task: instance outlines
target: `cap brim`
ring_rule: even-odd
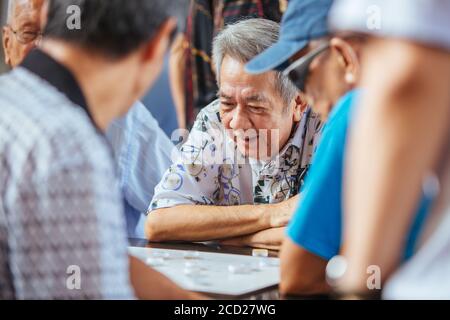
[[[300,42],[286,42],[280,41],[276,43],[265,51],[258,55],[246,64],[245,71],[251,74],[257,74],[266,72],[272,70],[277,69],[285,63],[290,58],[299,51],[305,47],[309,42],[305,40]]]

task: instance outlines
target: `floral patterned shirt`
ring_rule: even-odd
[[[173,162],[155,189],[155,194],[148,211],[185,204],[218,205],[226,206],[233,205],[278,203],[298,194],[300,190],[320,134],[321,124],[319,117],[309,109],[305,113],[286,144],[276,156],[267,161],[262,161],[245,157],[237,151],[237,147],[234,141],[228,137],[221,121],[219,111],[220,103],[217,99],[200,112],[187,140],[173,157]]]

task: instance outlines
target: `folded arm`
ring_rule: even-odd
[[[277,228],[272,228],[260,231],[250,234],[238,237],[230,238],[219,242],[224,245],[237,246],[244,246],[274,250],[279,250],[283,242],[284,238],[285,227],[281,227]]]
[[[258,232],[266,229],[283,227],[287,225],[298,200],[298,195],[284,202],[277,204],[231,206],[183,205],[154,210],[148,215],[145,228],[145,232],[148,239],[152,241],[172,241],[176,240],[191,241],[195,241],[214,240],[242,236]]]

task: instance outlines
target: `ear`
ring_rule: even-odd
[[[358,55],[354,48],[350,44],[350,43],[341,38],[336,37],[331,39],[330,44],[332,49],[339,55],[338,62],[344,70],[344,80],[348,85],[352,86],[356,85],[357,79],[359,78],[360,66]]]
[[[9,66],[11,66],[11,62],[9,50],[10,42],[10,32],[9,32],[7,27],[5,25],[2,30],[2,42],[4,54],[5,64]]]
[[[48,20],[49,1],[47,0],[45,0],[42,6],[40,13],[40,30],[44,31]]]
[[[169,47],[170,43],[170,37],[172,33],[176,27],[176,21],[174,18],[170,18],[164,22],[150,41],[145,45],[143,59],[147,62],[154,61],[158,61],[163,58]]]
[[[308,105],[305,98],[300,94],[295,98],[294,104],[295,103],[293,115],[293,120],[294,122],[298,122],[301,120],[302,116],[302,115],[305,111]]]

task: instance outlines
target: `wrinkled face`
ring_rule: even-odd
[[[27,41],[34,34],[41,32],[40,19],[40,15],[44,0],[18,0],[14,9],[9,25],[3,28],[3,45],[5,53],[5,62],[12,67],[15,67],[20,64],[29,52],[36,46],[36,41],[40,39],[38,38],[32,41]]]
[[[301,112],[296,99],[287,104],[282,97],[275,84],[275,73],[271,72],[259,75],[249,75],[244,70],[245,64],[225,55],[220,72],[220,86],[219,91],[221,120],[230,138],[234,139],[240,152],[244,155],[256,159],[266,159],[276,155],[287,142],[293,129],[294,123],[300,120]]]

